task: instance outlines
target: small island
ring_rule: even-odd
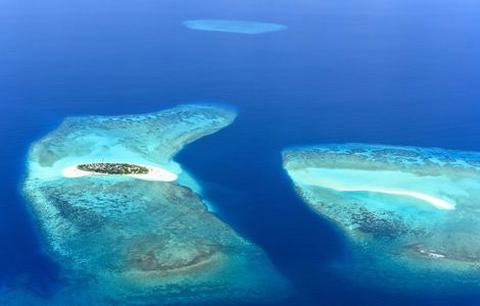
[[[177,174],[157,166],[145,165],[121,162],[92,162],[88,163],[83,163],[65,168],[62,171],[63,177],[70,178],[75,178],[92,175],[111,176],[127,176],[139,179],[153,181],[157,181],[170,182],[174,181],[178,178]]]
[[[77,165],[77,169],[84,171],[97,173],[101,174],[120,175],[141,174],[145,174],[149,173],[148,168],[143,166],[133,164],[123,163],[88,163],[84,164]]]

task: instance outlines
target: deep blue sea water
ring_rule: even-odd
[[[480,305],[480,296],[426,296],[419,292],[403,296],[360,288],[339,279],[326,268],[330,262],[348,260],[348,250],[340,233],[330,224],[309,210],[297,196],[281,166],[280,150],[291,145],[339,142],[358,142],[441,147],[480,151],[480,5],[479,1],[427,0],[308,1],[264,0],[117,1],[3,0],[0,4],[0,175],[0,284],[4,289],[13,282],[19,282],[41,295],[53,294],[61,284],[54,262],[42,254],[36,228],[19,191],[29,144],[57,126],[65,116],[85,114],[119,114],[155,111],[181,103],[215,101],[234,105],[240,111],[237,121],[225,130],[189,145],[177,158],[202,183],[204,194],[216,207],[218,215],[244,236],[263,248],[280,271],[293,282],[298,292],[284,305]],[[184,20],[206,18],[259,20],[287,25],[288,30],[262,35],[248,35],[194,31],[181,26]]]

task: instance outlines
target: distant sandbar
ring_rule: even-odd
[[[261,22],[252,21],[232,20],[210,19],[205,19],[201,20],[189,20],[182,22],[188,29],[207,31],[226,32],[244,34],[259,34],[278,31],[284,30],[288,27],[280,24]]]

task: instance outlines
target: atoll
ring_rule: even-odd
[[[287,292],[288,285],[281,275],[277,272],[261,249],[241,237],[209,211],[191,185],[194,181],[172,158],[185,145],[199,138],[217,131],[232,123],[236,115],[234,111],[222,107],[203,105],[187,105],[150,114],[119,116],[92,116],[67,118],[59,127],[32,145],[28,158],[28,171],[23,190],[41,230],[48,253],[59,263],[63,274],[70,284],[49,301],[49,305],[65,305],[65,301],[73,297],[79,303],[91,303],[95,305],[142,305],[222,302],[230,300],[247,301],[260,301],[278,297],[277,291]],[[105,165],[120,164],[158,166],[178,175],[177,181],[151,181],[134,179],[128,175],[94,175],[69,178],[62,175],[64,168],[73,165],[91,165],[100,161]],[[127,172],[143,170],[129,165]]]
[[[426,290],[440,290],[446,286],[474,290],[480,288],[480,171],[480,153],[428,148],[357,144],[346,144],[291,148],[283,152],[284,167],[295,185],[296,190],[312,209],[339,226],[353,245],[352,260],[341,269],[351,278],[373,286],[387,286],[398,289],[422,287]]]

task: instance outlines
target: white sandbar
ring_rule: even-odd
[[[455,206],[448,202],[439,198],[426,194],[418,192],[396,189],[392,189],[372,187],[353,187],[335,186],[329,185],[331,186],[323,186],[333,190],[348,192],[367,192],[380,193],[394,195],[405,196],[415,198],[427,202],[432,205],[439,209],[455,209]]]
[[[416,177],[410,177],[398,172],[388,171],[371,171],[361,170],[339,169],[307,168],[300,170],[295,170],[290,173],[296,182],[308,185],[315,185],[321,187],[343,192],[368,192],[411,197],[426,202],[439,209],[451,210],[455,209],[455,205],[443,199],[428,194],[423,192],[413,191],[407,187],[415,188],[416,182]]]
[[[157,181],[170,182],[174,181],[179,177],[174,173],[162,168],[149,165],[134,164],[148,169],[148,173],[144,174],[128,174],[124,175],[110,174],[106,174],[87,171],[82,170],[78,169],[77,165],[67,167],[62,170],[62,175],[67,178],[75,178],[94,175],[99,176],[127,176],[132,177],[143,180],[153,181]]]

